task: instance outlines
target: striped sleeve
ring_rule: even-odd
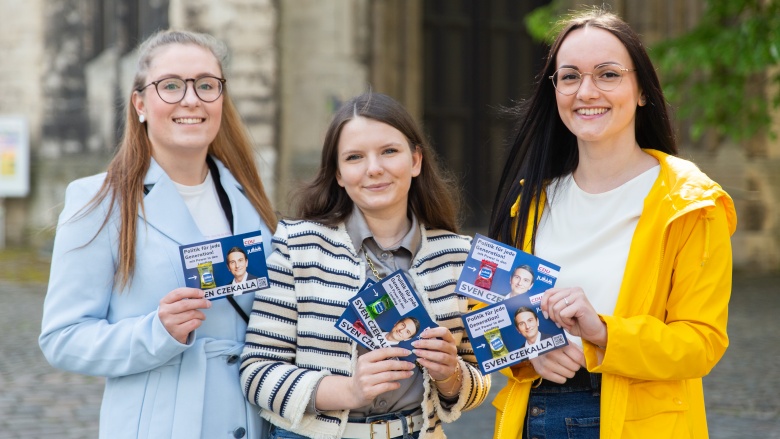
[[[418,263],[418,274],[431,281],[426,283],[425,290],[434,309],[438,310],[435,316],[438,323],[448,328],[458,342],[458,352],[461,371],[461,386],[459,401],[453,406],[443,406],[436,391],[429,392],[440,419],[445,422],[452,422],[460,417],[460,413],[477,407],[487,398],[491,384],[491,376],[482,374],[477,365],[473,349],[464,326],[461,316],[477,306],[478,302],[456,293],[455,286],[468,254],[470,243],[468,238],[445,231],[428,230],[428,241],[436,244],[437,250]]]
[[[241,356],[240,379],[245,395],[250,402],[262,408],[273,412],[289,421],[294,425],[300,422],[307,404],[312,395],[316,382],[328,372],[300,368],[295,365],[295,359],[298,346],[297,334],[298,306],[288,245],[288,225],[281,221],[273,239],[273,250],[267,261],[270,283],[270,288],[256,293],[247,330],[245,346]]]

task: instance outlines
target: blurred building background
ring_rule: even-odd
[[[369,89],[396,97],[420,120],[445,166],[460,178],[465,200],[464,218],[467,232],[485,232],[504,153],[510,121],[499,116],[499,108],[510,105],[528,94],[545,49],[528,36],[523,19],[530,10],[549,2],[544,0],[29,0],[21,1],[1,0],[6,18],[0,33],[0,116],[17,115],[27,119],[31,146],[30,191],[27,197],[0,199],[4,208],[6,245],[46,248],[50,243],[68,181],[104,170],[115,149],[130,92],[137,43],[157,29],[172,27],[208,32],[227,43],[232,55],[225,72],[232,95],[254,138],[261,174],[278,211],[286,212],[288,189],[311,175],[319,160],[320,142],[333,111],[347,98]],[[767,271],[780,270],[780,140],[764,133],[739,143],[706,135],[693,141],[680,121],[681,156],[692,159],[735,198],[740,222],[733,240],[736,269]],[[691,29],[702,14],[705,0],[617,0],[604,2],[631,23],[649,45]],[[570,6],[600,2],[567,1]]]

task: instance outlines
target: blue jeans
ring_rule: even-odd
[[[523,430],[523,439],[531,438],[540,439],[548,438],[553,439],[598,439],[600,424],[600,379],[591,388],[579,386],[575,387],[557,386],[542,386],[531,391]]]
[[[275,426],[271,426],[269,439],[307,439],[306,437]]]

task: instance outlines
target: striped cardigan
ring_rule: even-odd
[[[342,438],[349,410],[327,411],[316,414],[304,413],[318,379],[327,375],[352,376],[357,362],[357,345],[334,326],[337,319],[365,281],[366,263],[360,258],[343,224],[331,227],[308,221],[280,221],[273,241],[273,252],[267,260],[271,287],[256,294],[242,355],[241,383],[249,401],[262,408],[261,415],[277,426],[316,439]],[[488,395],[491,377],[482,375],[475,365],[475,358],[460,316],[476,303],[453,292],[470,247],[469,238],[441,230],[429,230],[421,227],[422,241],[409,272],[427,310],[437,323],[450,329],[457,343],[462,375],[462,386],[457,403],[449,409],[443,407],[427,370],[423,370],[424,384],[422,439],[446,438],[440,423],[456,421],[461,412],[478,406]]]

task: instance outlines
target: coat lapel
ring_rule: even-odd
[[[160,166],[152,159],[151,164],[144,181],[144,185],[151,188],[144,199],[144,212],[139,212],[139,216],[144,215],[147,225],[154,228],[180,245],[189,244],[201,241],[205,239],[195,223],[187,207],[173,183]]]

